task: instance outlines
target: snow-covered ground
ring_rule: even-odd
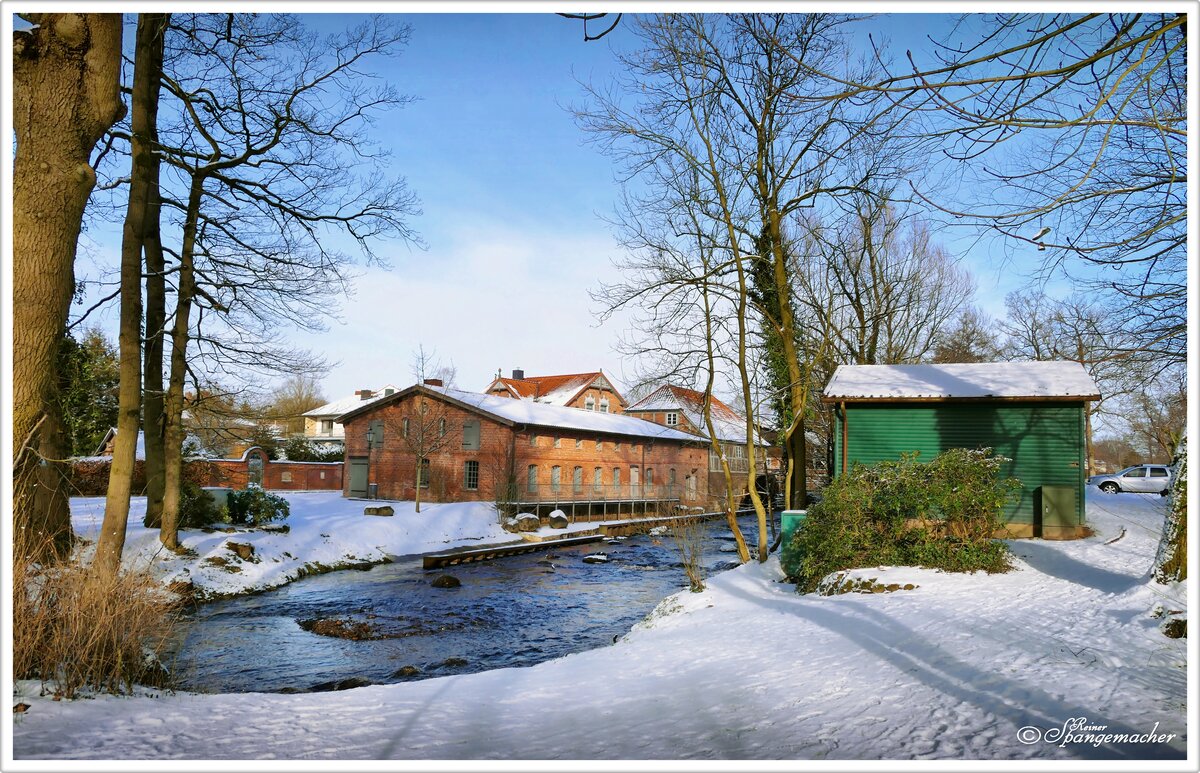
[[[156,530],[142,527],[146,497],[133,497],[123,558],[124,567],[148,568],[166,584],[191,580],[199,595],[208,597],[246,593],[277,587],[312,572],[349,564],[380,563],[389,557],[436,551],[464,545],[507,541],[517,538],[500,527],[493,505],[485,502],[449,503],[423,503],[418,514],[412,502],[367,501],[348,499],[336,492],[279,492],[290,501],[287,533],[246,530],[237,533],[181,531],[181,544],[193,553],[179,556],[163,549]],[[98,536],[105,505],[103,496],[71,499],[72,523],[76,534],[93,543]],[[253,558],[243,561],[225,545],[230,542],[254,546]],[[390,505],[396,510],[393,516],[364,516],[364,507]]]
[[[614,645],[533,666],[319,694],[143,695],[53,702],[29,682],[18,684],[19,699],[31,707],[13,720],[16,759],[707,759],[869,759],[1182,758],[1186,750],[1186,641],[1165,638],[1153,610],[1186,610],[1185,587],[1156,585],[1149,575],[1166,501],[1154,496],[1090,492],[1088,515],[1097,536],[1073,542],[1015,541],[1016,571],[1000,575],[958,575],[906,568],[865,570],[854,574],[881,582],[918,585],[913,591],[802,597],[781,580],[777,561],[740,567],[711,578],[706,592],[674,595]],[[1154,742],[1079,741],[1079,723],[1093,727],[1092,734],[1158,734]]]

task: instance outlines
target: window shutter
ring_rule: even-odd
[[[478,450],[480,447],[480,424],[478,420],[473,419],[464,421],[463,428],[463,442],[462,446],[464,450]]]

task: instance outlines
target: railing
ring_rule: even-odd
[[[561,502],[587,502],[659,500],[684,498],[688,493],[685,486],[678,484],[603,484],[598,486],[590,484],[577,485],[570,483],[559,485],[546,484],[521,487],[517,494],[517,499],[522,502],[538,503]]]

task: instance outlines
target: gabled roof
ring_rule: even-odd
[[[843,365],[838,367],[825,389],[823,402],[917,400],[952,400],[1006,399],[1066,400],[1075,401],[1100,399],[1099,387],[1080,363],[1067,361],[1038,361],[929,365]]]
[[[584,391],[599,381],[601,386],[611,390],[616,396],[621,406],[626,404],[625,399],[601,371],[585,373],[543,376],[528,376],[522,379],[497,377],[484,391],[489,393],[498,385],[505,386],[514,398],[561,406],[569,405]]]
[[[390,389],[398,391],[393,385],[389,384],[377,390],[373,390],[373,397],[363,399],[357,394],[342,398],[305,412],[302,416],[315,417],[335,417],[348,412],[356,408],[384,397],[385,390]]]
[[[507,425],[523,424],[552,429],[565,429],[660,440],[696,442],[696,436],[666,427],[641,419],[620,414],[596,412],[540,403],[530,400],[519,400],[448,388],[414,385],[392,395],[361,406],[335,419],[340,423],[395,402],[415,392],[419,392],[489,417]]]
[[[678,411],[702,434],[707,438],[707,426],[704,416],[704,393],[666,383],[641,400],[625,409],[626,414],[641,412]],[[724,442],[746,443],[746,419],[716,397],[712,395],[710,413],[717,438]],[[761,438],[755,432],[755,442],[761,444]]]

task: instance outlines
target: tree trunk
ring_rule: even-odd
[[[88,158],[98,139],[121,116],[120,83],[121,15],[117,14],[29,14],[24,17],[39,27],[14,33],[13,64],[13,121],[16,144],[13,172],[13,395],[13,527],[22,530],[20,544],[33,546],[47,556],[68,547],[72,534],[65,494],[56,489],[63,477],[61,451],[49,433],[57,432],[61,423],[54,393],[56,356],[74,288],[73,264],[84,208],[96,179]]]
[[[157,152],[152,154],[143,246],[146,272],[144,365],[143,370],[143,422],[147,508],[143,523],[147,528],[160,528],[164,483],[164,428],[163,348],[166,314],[165,261],[161,243],[160,220],[161,215],[160,160]],[[168,14],[148,14],[161,18],[161,33],[154,49],[156,77],[154,85],[155,91],[160,87],[163,51],[163,39],[169,18]],[[152,126],[150,138],[153,146],[157,141],[157,126]]]
[[[136,455],[141,403],[141,299],[142,249],[146,233],[152,179],[152,134],[156,121],[159,74],[164,18],[162,14],[141,14],[139,18],[135,51],[135,67],[132,94],[132,164],[130,190],[122,238],[120,326],[119,338],[120,362],[119,413],[103,521],[93,566],[99,573],[110,576],[118,573],[125,539]]]
[[[203,195],[204,177],[195,175],[192,180],[185,217],[178,279],[177,298],[170,359],[170,375],[164,403],[165,423],[164,468],[164,488],[160,542],[169,550],[178,550],[179,511],[182,480],[182,448],[184,437],[182,418],[184,391],[187,369],[187,348],[190,336],[190,311],[195,292],[194,260],[199,213]]]

